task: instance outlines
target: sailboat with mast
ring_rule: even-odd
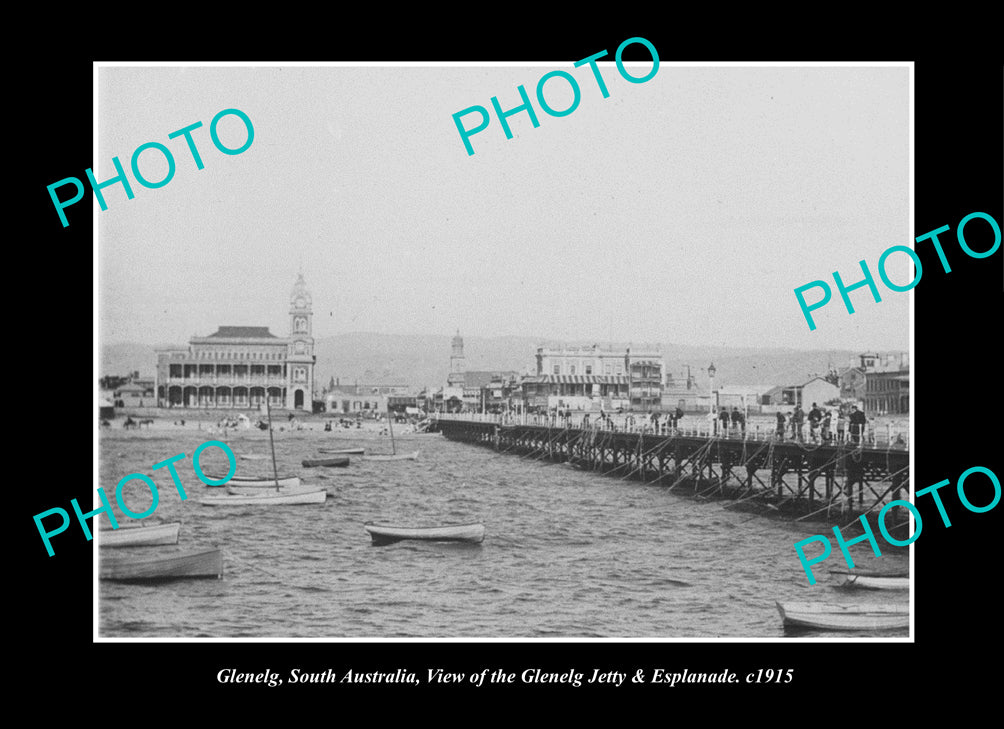
[[[204,497],[200,503],[209,506],[281,505],[323,504],[327,497],[327,490],[323,487],[305,486],[281,486],[276,464],[272,424],[267,393],[265,399],[273,471],[274,489],[259,488],[236,485],[228,485],[228,495]]]
[[[392,444],[392,454],[382,454],[364,455],[363,459],[369,461],[394,461],[417,460],[419,453],[417,450],[409,453],[397,454],[393,428],[393,417],[388,403],[387,415],[388,419],[388,426]]]

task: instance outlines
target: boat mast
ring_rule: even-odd
[[[389,398],[388,399],[388,405],[387,409],[388,423],[389,430],[392,442],[392,454],[396,455],[396,448],[394,440],[394,436],[393,432],[391,411],[390,407]]]
[[[271,452],[276,490],[279,494],[280,489],[278,480],[272,429],[272,423],[270,413],[270,406],[267,398],[268,393],[266,388],[265,393],[265,397],[268,421],[268,427]]]

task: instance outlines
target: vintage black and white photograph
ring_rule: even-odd
[[[613,46],[592,62],[424,64],[97,64],[93,171],[96,239],[97,479],[118,521],[95,517],[96,641],[237,639],[582,641],[911,639],[911,381],[913,255],[889,247],[912,245],[912,79],[910,63],[660,63],[637,41],[618,63]]]

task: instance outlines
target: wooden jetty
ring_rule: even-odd
[[[694,429],[677,429],[670,433],[653,433],[651,429],[621,430],[528,423],[490,416],[437,415],[432,426],[448,439],[488,447],[499,452],[553,462],[566,462],[585,470],[626,479],[641,480],[705,498],[732,499],[745,510],[839,524],[855,521],[855,515],[874,511],[888,501],[906,497],[909,492],[909,451],[900,445],[843,442],[815,443],[776,439],[772,433],[729,433],[723,436]],[[908,523],[905,514],[900,525],[891,513],[887,519],[891,534],[907,535]]]

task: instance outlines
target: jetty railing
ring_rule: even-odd
[[[432,420],[448,420],[497,424],[501,426],[516,425],[537,425],[546,427],[657,435],[674,435],[760,442],[767,441],[827,445],[848,444],[864,448],[909,450],[909,430],[889,423],[881,424],[866,423],[856,435],[848,423],[842,431],[832,426],[825,433],[822,427],[812,428],[808,422],[803,423],[800,436],[793,433],[791,424],[786,422],[783,436],[778,434],[776,428],[761,422],[748,422],[745,427],[731,424],[726,428],[717,420],[713,422],[705,416],[687,414],[674,426],[661,417],[656,426],[645,414],[611,414],[602,419],[595,413],[573,412],[571,416],[537,413],[503,414],[466,412],[468,413],[431,413]]]

